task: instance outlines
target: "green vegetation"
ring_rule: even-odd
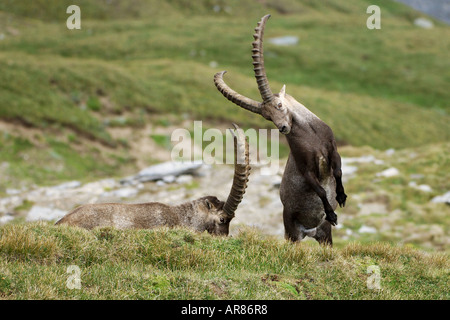
[[[372,157],[380,163],[378,165],[371,161],[364,163],[349,163],[358,169],[345,185],[346,191],[350,195],[345,208],[336,210],[342,212],[340,220],[341,227],[334,230],[335,239],[342,242],[355,241],[362,243],[377,241],[408,244],[424,250],[437,250],[449,252],[450,248],[449,241],[450,207],[444,203],[434,203],[430,201],[435,197],[441,195],[449,190],[450,173],[447,169],[450,165],[450,153],[444,151],[450,149],[450,143],[425,146],[397,151],[392,154],[367,148],[343,147],[340,152],[347,157]],[[396,168],[399,174],[391,177],[381,177],[376,175],[389,168]],[[362,226],[373,228],[374,232],[364,233],[358,232]],[[426,186],[427,190],[420,190],[418,186]]]
[[[449,206],[429,202],[432,198],[449,190],[450,84],[450,28],[437,20],[432,30],[418,28],[412,23],[420,14],[394,1],[378,1],[382,11],[382,30],[367,30],[366,10],[373,0],[198,0],[135,0],[131,1],[51,0],[0,0],[0,196],[6,195],[6,188],[21,188],[28,185],[49,185],[75,179],[85,182],[102,177],[117,177],[136,172],[138,163],[157,161],[146,154],[144,161],[135,153],[143,136],[165,152],[170,148],[170,130],[181,126],[191,131],[193,120],[203,120],[203,130],[213,127],[227,128],[234,122],[244,129],[274,128],[269,122],[230,103],[215,89],[212,78],[217,71],[228,70],[225,79],[230,86],[244,95],[259,99],[253,73],[250,53],[253,29],[262,15],[271,13],[265,37],[298,36],[298,45],[278,47],[265,41],[266,68],[272,89],[276,92],[286,83],[288,93],[295,97],[332,127],[344,157],[374,156],[385,163],[357,163],[357,174],[345,185],[349,199],[334,233],[335,248],[320,247],[313,240],[295,244],[262,235],[251,229],[243,229],[236,237],[218,238],[181,229],[122,231],[107,229],[90,231],[44,223],[26,223],[24,216],[0,227],[0,299],[449,299],[448,246]],[[66,8],[72,4],[80,5],[82,13],[82,30],[68,30]],[[66,285],[69,265],[79,266],[83,288],[70,290]],[[367,288],[367,267],[377,265],[381,272],[381,290]],[[390,167],[398,168],[399,174],[387,179],[376,174]],[[24,213],[34,205],[28,200],[13,210]],[[380,230],[375,233],[358,233],[363,226]],[[198,189],[200,184],[194,180],[185,189]],[[425,192],[414,187],[424,184],[433,190]],[[281,144],[280,155],[287,156],[288,147]],[[396,148],[392,156],[382,150]]]
[[[170,115],[175,126],[186,120],[205,120],[205,127],[236,122],[243,128],[272,128],[270,123],[235,106],[222,97],[213,86],[212,77],[215,72],[227,69],[226,81],[241,93],[255,98],[259,96],[252,73],[250,53],[251,34],[259,18],[266,13],[272,13],[265,38],[286,35],[299,36],[300,42],[296,46],[278,47],[266,41],[266,68],[274,91],[286,83],[288,92],[302,102],[332,127],[339,142],[356,146],[370,146],[378,149],[410,147],[449,140],[449,104],[449,27],[438,22],[432,30],[420,29],[411,23],[418,13],[392,1],[382,2],[382,30],[368,30],[365,25],[367,7],[371,1],[352,0],[348,1],[266,1],[264,5],[253,1],[173,1],[161,2],[137,0],[131,5],[125,1],[13,1],[1,0],[0,5],[0,31],[5,37],[0,42],[0,120],[27,128],[39,128],[46,135],[76,136],[78,144],[85,147],[95,141],[110,149],[100,155],[113,159],[104,169],[103,174],[133,165],[131,156],[125,166],[106,153],[115,154],[117,159],[126,157],[129,145],[111,135],[112,127],[140,127],[146,124],[160,125],[158,115]],[[69,4],[78,4],[82,11],[82,30],[67,30],[65,23],[68,16],[66,9]],[[27,163],[19,160],[25,176],[40,170],[42,162]],[[83,157],[98,161],[97,155],[89,153],[89,147],[75,151]],[[85,173],[74,167],[74,176]],[[64,159],[67,169],[72,170],[72,164]],[[36,182],[46,184],[44,179],[32,178]],[[0,161],[8,161],[2,151]],[[51,146],[44,144],[42,148],[50,150]]]
[[[438,253],[428,254],[411,248],[379,243],[364,245],[353,243],[334,249],[306,243],[296,244],[263,236],[251,229],[242,230],[235,238],[213,237],[206,233],[200,234],[183,229],[166,229],[126,231],[111,229],[97,229],[92,232],[73,227],[55,226],[44,223],[31,223],[24,225],[8,225],[0,228],[0,294],[3,299],[448,299],[449,262],[446,256]],[[369,266],[380,267],[380,289],[369,289],[367,283]],[[67,268],[72,265],[80,267],[81,289],[68,289],[67,282],[74,272],[67,272]]]

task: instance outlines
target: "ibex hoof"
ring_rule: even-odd
[[[340,207],[344,207],[346,202],[347,195],[344,193],[339,193],[338,195],[337,193],[336,199],[338,202],[340,206]]]
[[[331,225],[336,226],[338,224],[337,221],[337,215],[333,212],[331,212],[326,214],[326,220],[329,221]]]

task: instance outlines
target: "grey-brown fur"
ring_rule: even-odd
[[[263,46],[263,37],[265,25],[270,15],[265,15],[255,29],[252,55],[255,75],[260,93],[263,101],[259,102],[243,96],[231,89],[223,80],[224,71],[216,74],[214,80],[217,88],[226,98],[243,108],[255,113],[259,114],[276,125],[280,132],[285,135],[291,149],[280,188],[280,197],[283,204],[283,217],[286,238],[297,242],[307,236],[313,237],[321,243],[332,244],[331,226],[337,224],[337,216],[334,211],[338,205],[345,206],[346,196],[342,182],[341,159],[336,146],[336,142],[331,128],[304,106],[285,92],[285,85],[278,94],[272,94],[264,67]]]
[[[238,137],[234,135],[235,151],[235,172],[231,191],[226,201],[221,201],[214,196],[207,196],[191,201],[177,205],[169,205],[157,202],[135,204],[107,203],[101,204],[92,204],[84,205],[74,209],[55,224],[64,224],[81,227],[87,229],[93,229],[99,227],[113,227],[119,229],[149,229],[161,226],[173,227],[178,226],[183,226],[199,232],[207,231],[211,234],[218,235],[228,235],[230,222],[234,217],[235,210],[241,201],[247,185],[250,168],[249,164],[248,143],[243,134],[238,130]],[[239,155],[245,159],[238,160]]]
[[[228,234],[229,222],[232,220],[222,211],[224,202],[212,196],[208,196],[178,205],[171,206],[166,204],[155,202],[136,204],[129,204],[111,203],[83,205],[75,209],[59,220],[56,224],[66,224],[81,227],[87,229],[93,229],[97,227],[114,227],[118,229],[149,229],[161,226],[173,227],[178,226],[182,226],[187,227],[199,232],[207,231],[213,234]]]

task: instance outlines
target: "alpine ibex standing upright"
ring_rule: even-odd
[[[220,201],[214,196],[207,196],[182,204],[172,206],[156,202],[136,204],[107,203],[103,204],[88,204],[76,208],[55,223],[64,224],[90,229],[98,227],[114,227],[120,229],[148,229],[160,226],[184,226],[200,232],[207,231],[211,234],[218,235],[228,235],[230,221],[234,218],[236,210],[244,195],[250,172],[248,143],[241,129],[234,125],[237,130],[237,135],[230,129],[234,137],[235,168],[232,186],[226,202]]]
[[[263,46],[263,37],[265,25],[270,15],[265,15],[255,29],[252,55],[255,75],[259,91],[263,101],[259,102],[239,94],[230,88],[223,80],[224,71],[217,73],[214,78],[215,85],[226,98],[241,107],[262,116],[275,124],[281,133],[285,134],[287,140],[290,147],[290,152],[280,188],[280,196],[283,206],[283,218],[286,238],[295,241],[299,241],[307,235],[313,237],[320,243],[332,245],[331,225],[337,225],[337,216],[334,211],[338,202],[341,207],[345,205],[346,196],[342,182],[341,159],[338,153],[335,139],[331,128],[304,106],[289,95],[285,93],[285,85],[278,94],[273,94],[270,88],[264,67]]]

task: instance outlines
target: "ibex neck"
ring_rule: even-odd
[[[206,229],[206,216],[204,212],[200,209],[196,200],[188,202],[175,206],[178,217],[179,224],[183,226],[189,227],[201,232]]]

